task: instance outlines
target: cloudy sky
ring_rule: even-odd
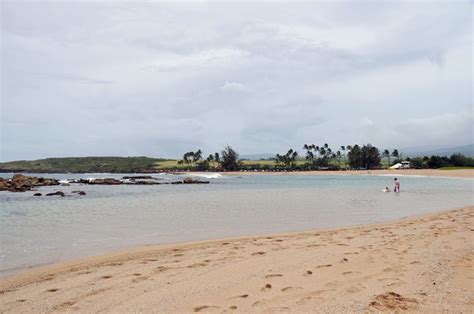
[[[200,148],[207,154],[219,150],[226,144],[232,145],[242,154],[285,152],[289,147],[300,149],[306,143],[339,145],[371,143],[382,148],[401,148],[421,145],[453,146],[473,143],[473,64],[472,60],[473,4],[469,1],[433,2],[337,2],[289,3],[279,2],[245,3],[185,2],[177,3],[100,1],[52,2],[1,1],[1,131],[0,160],[32,159],[56,156],[88,156],[93,155],[177,157],[186,151]]]

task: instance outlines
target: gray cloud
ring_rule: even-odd
[[[290,147],[299,148],[305,143],[329,143],[335,147],[345,144],[370,142],[384,147],[398,147],[424,145],[458,145],[472,142],[472,4],[466,0],[453,3],[322,3],[193,3],[35,2],[16,2],[2,1],[1,6],[1,139],[0,160],[27,159],[56,156],[115,155],[143,155],[175,157],[190,149],[202,148],[206,153],[218,150],[225,144],[232,144],[242,153],[281,152]]]

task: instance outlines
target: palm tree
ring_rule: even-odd
[[[340,147],[343,153],[342,154],[343,159],[344,163],[344,168],[346,168],[346,158],[345,160],[346,155],[345,153],[346,147],[343,145]]]
[[[397,159],[399,158],[399,153],[397,149],[394,149],[391,155]]]
[[[187,164],[191,164],[194,160],[195,156],[194,158],[195,153],[191,151],[192,152],[186,152],[183,156],[183,162]]]
[[[382,154],[382,157],[386,157],[388,162],[388,166],[386,167],[390,167],[390,151],[387,149],[385,149]]]
[[[193,161],[196,162],[202,159],[202,151],[199,149],[194,153],[193,157]]]

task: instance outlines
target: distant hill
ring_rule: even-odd
[[[49,173],[88,173],[99,172],[122,173],[147,172],[154,172],[159,162],[167,161],[165,159],[142,157],[66,157],[64,158],[51,158],[29,161],[15,161],[0,163],[0,172],[26,172]]]
[[[474,157],[474,144],[469,144],[471,145],[467,145],[445,148],[428,148],[430,147],[409,148],[401,149],[404,155],[412,157],[418,157],[435,155],[444,156],[450,156],[453,154],[459,153],[469,157]]]

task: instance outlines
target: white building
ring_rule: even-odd
[[[410,169],[410,161],[403,161],[400,163],[398,163],[390,167],[390,169]]]

